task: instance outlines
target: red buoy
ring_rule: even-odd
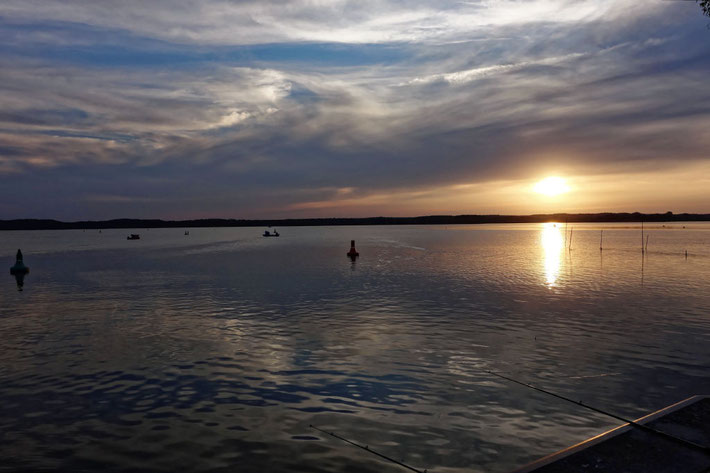
[[[347,252],[347,256],[353,259],[359,256],[359,253],[356,251],[355,246],[355,241],[353,240],[351,240],[351,247],[348,253]]]

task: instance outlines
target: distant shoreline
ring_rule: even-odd
[[[143,219],[116,219],[101,221],[87,221],[65,222],[48,219],[26,219],[0,220],[0,230],[51,230],[76,229],[165,228],[219,227],[312,226],[367,225],[452,225],[502,223],[540,223],[552,221],[576,223],[586,222],[591,223],[644,222],[679,222],[710,221],[710,214],[691,214],[687,213],[675,214],[670,212],[647,214],[636,212],[632,213],[581,213],[569,214],[565,213],[524,215],[442,215],[411,217],[328,218],[280,219],[212,219],[177,220]]]

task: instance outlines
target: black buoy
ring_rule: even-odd
[[[10,274],[14,276],[16,280],[19,292],[20,290],[21,292],[24,284],[24,279],[25,275],[29,273],[29,269],[23,262],[23,257],[22,253],[19,248],[16,255],[16,263],[10,269]]]
[[[16,255],[16,261],[15,265],[10,268],[10,272],[12,275],[21,274],[25,274],[29,273],[29,268],[23,264],[23,257],[22,253],[19,248]]]
[[[359,258],[359,254],[355,248],[355,241],[351,239],[351,246],[349,251],[347,255],[350,259],[354,261],[358,256]]]

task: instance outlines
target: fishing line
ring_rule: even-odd
[[[701,452],[710,455],[710,447],[704,446],[688,440],[680,438],[670,434],[636,422],[584,403],[538,387],[486,369],[486,373],[517,384],[554,397],[580,406],[587,409],[623,422],[631,426],[654,435],[662,437],[684,446]],[[373,454],[416,473],[427,473],[426,469],[422,471],[371,449],[366,445],[364,446],[338,435],[333,432],[328,432],[309,423],[309,427]]]
[[[586,404],[581,401],[577,401],[541,388],[535,386],[489,370],[488,369],[487,373],[529,388],[555,397],[580,406],[596,412],[616,419],[647,432],[657,435],[702,452],[706,454],[710,454],[710,448],[672,435],[622,417]]]
[[[332,432],[329,432],[319,428],[309,423],[309,427],[347,443],[396,464],[417,473],[427,473],[426,469],[422,471],[378,452],[369,448],[369,446],[363,446],[338,435]]]

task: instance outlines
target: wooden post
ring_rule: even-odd
[[[603,228],[600,232],[600,251],[603,251]]]

